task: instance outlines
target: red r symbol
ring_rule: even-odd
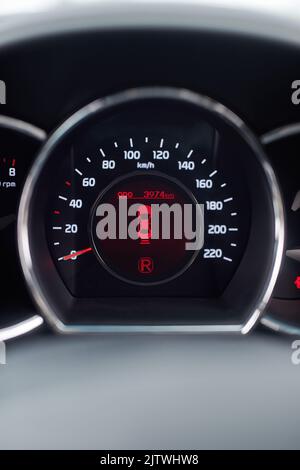
[[[295,285],[297,289],[300,289],[300,276],[297,276],[294,282]]]
[[[138,261],[138,269],[141,274],[150,274],[153,272],[154,268],[154,263],[152,258],[148,257],[141,257]]]

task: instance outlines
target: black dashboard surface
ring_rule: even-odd
[[[0,368],[1,400],[0,447],[7,449],[174,449],[299,449],[299,416],[300,368],[291,363],[291,345],[293,338],[272,335],[261,332],[244,337],[196,336],[159,336],[57,337],[33,335],[8,345],[7,365]]]

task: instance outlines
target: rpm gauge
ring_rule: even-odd
[[[16,241],[16,225],[18,205],[24,181],[34,158],[46,137],[46,133],[42,130],[33,125],[11,117],[0,115],[0,210],[1,276],[1,292],[0,339],[5,340],[17,336],[37,327],[43,322],[41,317],[32,315],[32,304],[27,294],[22,273],[20,269]]]
[[[211,100],[188,91],[169,88],[141,88],[96,101],[74,115],[55,132],[42,150],[25,186],[19,214],[19,247],[24,271],[30,286],[36,286],[33,294],[40,307],[52,324],[63,331],[134,331],[165,330],[170,331],[241,330],[257,319],[270,295],[279,267],[283,237],[281,201],[275,178],[256,139],[233,113]]]

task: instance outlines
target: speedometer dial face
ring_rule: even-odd
[[[83,141],[73,142],[69,150],[69,158],[65,159],[61,176],[51,197],[46,219],[50,250],[55,264],[70,291],[77,296],[101,296],[104,281],[107,286],[105,291],[110,288],[111,275],[103,274],[103,268],[125,281],[135,282],[145,286],[169,281],[185,273],[181,291],[176,291],[175,295],[190,293],[204,297],[217,296],[221,294],[238,266],[248,238],[250,207],[243,180],[234,178],[233,174],[235,165],[230,155],[224,168],[219,150],[220,136],[209,124],[191,122],[189,127],[183,126],[187,119],[166,109],[159,118],[151,119],[151,114],[143,112],[145,123],[139,122],[140,131],[127,124],[131,113],[122,116],[122,124],[114,124],[115,136],[106,136],[101,124],[99,128],[93,129],[92,133],[100,137],[85,136]],[[149,208],[153,203],[175,204],[193,204],[197,201],[204,206],[204,245],[200,253],[185,249],[185,239],[152,239],[150,234],[148,238],[100,240],[96,237],[97,218],[94,209],[99,202],[112,203],[117,209],[119,198],[126,195],[128,206],[146,203]],[[165,128],[163,122],[174,122],[176,126]],[[196,275],[202,281],[198,284],[192,282]],[[164,286],[165,292],[172,292],[172,287]],[[144,291],[135,290],[135,294],[144,296]],[[89,147],[87,152],[87,142],[94,142]],[[129,286],[120,284],[125,289]]]
[[[42,291],[38,301],[58,324],[127,324],[186,325],[235,324],[237,329],[250,318],[250,308],[264,302],[276,275],[280,246],[277,223],[280,218],[280,196],[276,193],[278,205],[275,209],[273,193],[277,188],[260,148],[251,134],[243,130],[243,123],[229,111],[210,100],[183,90],[153,88],[127,92],[93,103],[70,118],[50,139],[28,181],[19,214],[29,214],[26,223],[32,259],[31,265],[37,266],[34,276]],[[24,227],[19,219],[19,240],[22,252]],[[42,227],[33,224],[34,216],[43,219]]]

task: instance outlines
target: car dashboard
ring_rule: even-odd
[[[7,364],[0,372],[5,408],[1,412],[1,445],[5,448],[91,448],[99,446],[118,448],[253,448],[298,446],[294,411],[299,385],[295,365],[300,327],[300,162],[298,152],[300,141],[299,20],[296,16],[252,9],[186,3],[105,3],[101,5],[5,18],[0,29],[0,234],[1,251],[0,342],[7,342]],[[11,394],[13,380],[23,395]],[[45,422],[50,423],[47,432],[39,432]],[[26,436],[22,422],[31,422]]]

